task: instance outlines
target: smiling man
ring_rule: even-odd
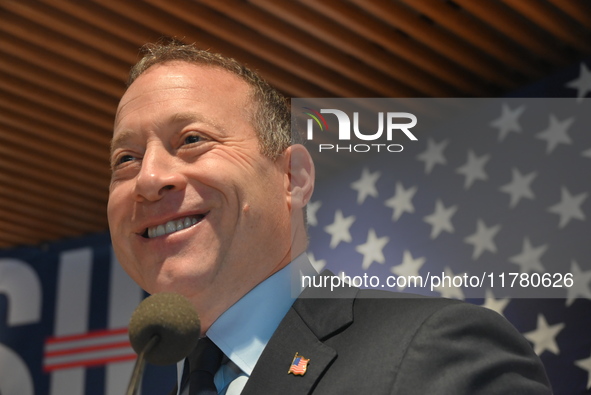
[[[301,147],[287,147],[276,159],[263,155],[252,123],[254,102],[249,86],[239,78],[220,68],[175,61],[152,66],[133,83],[123,97],[117,113],[111,158],[113,171],[109,207],[109,218],[117,253],[129,274],[148,292],[179,292],[192,300],[200,313],[204,332],[220,314],[261,281],[288,264],[292,255],[290,209],[301,210],[312,192],[312,176],[302,192],[291,187],[290,161],[293,151],[307,152]],[[305,234],[302,224],[294,234],[294,253],[302,253],[305,248]]]
[[[550,394],[543,368],[528,344],[503,318],[490,311],[456,301],[385,294],[345,287],[332,292],[322,289],[292,290],[292,278],[315,273],[304,253],[308,244],[303,211],[314,189],[314,165],[304,146],[291,144],[289,110],[284,98],[256,75],[232,59],[175,43],[148,46],[145,57],[133,68],[129,87],[121,100],[116,114],[111,157],[112,175],[108,214],[114,249],[124,269],[147,293],[176,292],[188,297],[201,317],[203,338],[194,355],[207,354],[201,348],[213,349],[219,363],[209,372],[214,379],[208,391],[223,394],[415,394],[434,393],[457,394]],[[193,380],[200,363],[193,356],[185,374],[181,362],[175,394],[200,394],[193,385],[206,379]]]

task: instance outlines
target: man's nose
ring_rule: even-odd
[[[184,189],[186,185],[186,180],[180,171],[178,162],[172,154],[167,151],[164,147],[158,146],[147,149],[142,160],[141,168],[136,177],[135,193],[137,201],[157,201],[161,199],[166,195],[167,191],[180,190]]]

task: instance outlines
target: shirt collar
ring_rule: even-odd
[[[212,325],[206,334],[224,353],[235,364],[245,373],[250,376],[264,348],[291,306],[303,289],[301,280],[302,276],[312,276],[317,274],[304,252],[285,267],[268,278],[258,285],[222,314]]]

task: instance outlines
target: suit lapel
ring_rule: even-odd
[[[320,376],[336,355],[336,351],[321,343],[292,308],[288,313],[271,339],[258,361],[242,393],[244,395],[255,395],[273,393],[289,395],[294,394],[308,394]],[[310,360],[306,372],[302,377],[287,373],[296,353]]]
[[[324,291],[312,288],[306,290],[289,311],[270,340],[258,361],[242,393],[244,395],[258,395],[262,393],[279,393],[287,395],[301,395],[310,393],[323,373],[337,356],[337,351],[321,342],[352,322],[352,310],[353,298],[358,289],[348,288],[328,294]],[[287,374],[296,353],[309,360],[306,373],[302,376]],[[330,299],[320,298],[329,296]]]

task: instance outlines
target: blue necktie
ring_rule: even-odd
[[[214,383],[214,377],[222,362],[223,354],[221,351],[208,337],[200,339],[194,351],[188,357],[190,369],[189,384],[189,395],[217,395],[217,390]]]

